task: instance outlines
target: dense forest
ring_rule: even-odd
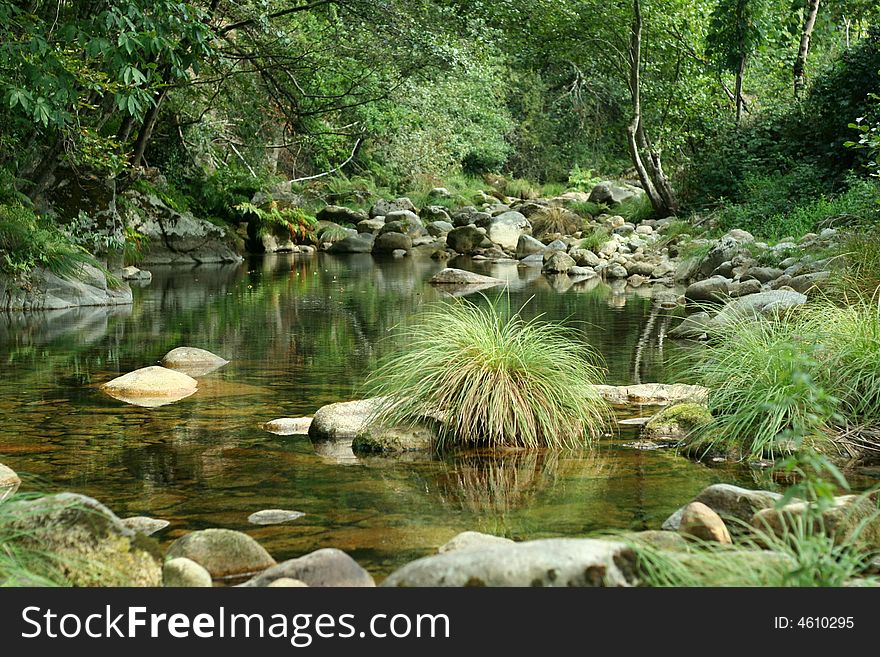
[[[871,29],[879,5],[867,0],[749,0],[556,2],[432,0],[404,1],[319,0],[311,2],[133,2],[0,2],[0,195],[5,268],[27,270],[54,241],[69,239],[94,252],[137,246],[137,235],[114,217],[100,219],[93,193],[72,200],[58,191],[66,180],[125,188],[147,167],[163,173],[162,195],[173,205],[226,225],[243,220],[238,205],[261,190],[292,190],[324,201],[359,202],[365,195],[419,193],[443,184],[467,194],[486,174],[510,196],[527,197],[565,188],[586,189],[603,177],[623,176],[640,182],[656,215],[712,212],[721,226],[744,228],[771,238],[813,229],[833,215],[863,214],[875,192],[868,181],[877,144],[878,36]]]

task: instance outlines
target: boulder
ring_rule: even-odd
[[[719,313],[711,320],[710,328],[716,329],[744,318],[763,316],[773,317],[781,315],[790,310],[806,303],[808,298],[800,293],[789,290],[772,290],[746,296],[735,299],[723,307]]]
[[[187,534],[174,541],[168,549],[167,556],[172,558],[185,557],[199,564],[207,570],[213,578],[220,578],[252,574],[275,565],[275,561],[263,547],[248,535],[237,531],[225,529],[205,529]]]
[[[152,273],[146,270],[143,270],[133,266],[127,266],[122,269],[122,276],[123,280],[144,282],[152,280]]]
[[[530,255],[541,254],[545,251],[546,247],[543,243],[530,235],[526,234],[522,234],[518,239],[516,250],[516,259],[522,259]]]
[[[685,317],[680,324],[669,331],[668,336],[674,339],[693,339],[697,340],[706,338],[711,326],[712,315],[707,312],[698,312]]]
[[[458,253],[469,254],[481,247],[486,239],[485,234],[476,227],[472,225],[467,225],[455,228],[446,235],[446,242],[449,247]]]
[[[360,400],[335,403],[323,406],[316,412],[309,429],[309,436],[314,440],[323,440],[354,439],[366,426],[368,419],[378,411],[383,398],[377,397]]]
[[[643,197],[646,193],[640,188],[624,183],[618,183],[610,181],[606,181],[598,183],[594,186],[589,196],[589,201],[593,203],[604,204],[612,207],[629,200]]]
[[[161,519],[157,519],[145,516],[135,516],[122,519],[122,524],[134,531],[149,536],[158,532],[166,528],[170,525],[169,521]]]
[[[547,273],[565,273],[570,269],[576,265],[575,261],[567,254],[561,251],[554,251],[549,254],[549,256],[545,255],[545,259],[543,271]]]
[[[508,211],[500,214],[492,218],[487,228],[487,236],[490,241],[511,252],[516,250],[520,235],[531,232],[531,225],[528,219],[520,213],[515,211]]]
[[[716,276],[711,278],[695,282],[688,286],[685,292],[685,297],[688,301],[696,303],[716,303],[725,301],[728,295],[730,280],[720,276]]]
[[[299,588],[308,587],[308,584],[299,580],[287,577],[281,577],[271,582],[268,586],[270,588]]]
[[[636,555],[632,548],[620,542],[592,539],[558,538],[489,546],[478,549],[459,550],[422,558],[406,565],[391,574],[382,585],[387,587],[488,586],[496,587],[573,586],[630,586],[636,584]]]
[[[312,422],[312,417],[302,417],[300,418],[278,418],[268,422],[263,425],[263,429],[271,433],[278,435],[307,435]]]
[[[687,402],[705,404],[708,398],[708,389],[699,385],[647,383],[627,386],[615,386],[599,385],[595,386],[606,401],[618,405],[634,404],[655,405],[664,405]]]
[[[699,268],[699,272],[704,276],[710,276],[716,268],[723,263],[732,261],[744,246],[750,243],[754,242],[754,237],[745,231],[734,230],[728,233],[715,242],[710,250],[700,263]]]
[[[134,371],[116,378],[104,384],[101,389],[109,395],[122,401],[146,407],[154,407],[174,402],[189,396],[196,392],[198,384],[196,380],[185,373],[159,366],[148,366]]]
[[[5,501],[3,511],[7,529],[9,547],[18,546],[51,554],[56,558],[55,565],[72,586],[99,586],[150,587],[159,586],[161,581],[161,562],[155,542],[126,527],[116,515],[101,503],[86,496],[70,493],[63,493],[35,499]]]
[[[756,280],[763,284],[768,283],[779,278],[784,273],[783,270],[773,267],[750,267],[741,278],[742,281],[755,279]]]
[[[385,227],[379,232],[402,232],[414,239],[425,235],[425,227],[420,217],[412,211],[394,211],[385,216]]]
[[[166,561],[162,570],[162,585],[167,588],[209,588],[213,586],[213,581],[211,575],[204,567],[192,560],[184,557],[178,557]]]
[[[419,213],[420,218],[424,221],[429,223],[437,221],[449,222],[451,225],[452,221],[448,210],[445,206],[432,205],[423,207]]]
[[[409,251],[413,247],[412,240],[409,236],[401,233],[393,232],[387,232],[379,235],[374,242],[373,253],[391,253],[397,250]]]
[[[499,546],[505,546],[515,544],[513,540],[506,538],[473,531],[465,531],[455,536],[437,550],[441,554],[452,552],[467,550],[476,550]]]
[[[48,270],[40,268],[33,269],[25,278],[13,278],[0,271],[0,311],[33,311],[52,310],[83,306],[107,306],[128,305],[132,303],[132,293],[130,287],[124,283],[116,287],[111,287],[107,281],[106,274],[98,269],[89,265],[81,265],[76,278],[62,278]]]
[[[328,251],[331,253],[371,253],[373,248],[374,240],[374,236],[369,233],[360,233],[356,236],[350,236],[332,244]]]
[[[384,218],[377,218],[373,219],[364,219],[357,223],[356,228],[359,234],[365,233],[375,235],[384,227],[385,223]]]
[[[355,454],[372,454],[395,453],[414,451],[428,451],[432,449],[438,434],[434,428],[426,426],[400,427],[368,427],[361,431],[354,439],[352,443],[352,449]]]
[[[369,218],[366,212],[362,210],[354,210],[347,207],[334,205],[330,205],[321,209],[315,216],[318,221],[326,221],[341,225],[349,224],[356,225]]]
[[[679,528],[679,532],[685,535],[690,536],[702,541],[724,544],[731,544],[732,540],[728,530],[723,521],[717,513],[701,502],[692,502],[685,507],[682,513]]]
[[[680,440],[686,438],[712,421],[712,416],[705,404],[691,403],[680,403],[666,407],[653,416],[643,427],[640,437],[645,440],[654,440],[667,439]]]
[[[585,267],[590,267],[594,268],[599,265],[602,261],[598,256],[589,249],[574,248],[568,253],[575,261],[578,266]]]
[[[0,464],[0,502],[15,494],[21,483],[21,481],[17,473],[7,466]]]
[[[379,199],[372,207],[369,213],[370,217],[384,216],[386,217],[393,212],[404,211],[409,211],[415,213],[416,209],[412,201],[406,197],[401,197],[393,200],[387,200]]]
[[[788,284],[794,290],[799,293],[806,294],[823,289],[828,283],[831,277],[831,271],[818,271],[794,276]]]
[[[226,365],[229,361],[209,351],[193,347],[178,347],[168,352],[162,359],[161,366],[182,372],[192,377],[204,376]]]
[[[744,522],[749,522],[755,514],[765,509],[774,508],[778,501],[782,498],[781,494],[769,491],[757,490],[751,490],[728,484],[715,484],[706,488],[695,497],[694,501],[701,502],[713,510],[723,518],[734,518]]]
[[[606,278],[613,279],[622,279],[627,278],[629,274],[624,266],[617,263],[613,263],[603,270],[603,273]]]
[[[836,545],[852,541],[863,547],[874,550],[880,549],[880,516],[876,499],[867,495],[846,495],[834,498],[833,506],[823,512],[820,519],[813,511],[813,524],[812,531],[823,532],[834,539]],[[753,517],[751,523],[753,527],[769,532],[781,537],[797,523],[805,523],[811,512],[806,502],[793,502],[781,508],[768,508],[757,512]]]
[[[749,280],[734,282],[730,283],[728,287],[728,295],[732,298],[737,298],[754,294],[760,293],[763,288],[762,284],[756,279],[749,279]]]
[[[426,227],[426,229],[429,235],[435,237],[441,237],[446,235],[454,229],[454,227],[450,222],[443,220],[437,220],[429,223]]]
[[[637,546],[648,546],[658,550],[669,551],[686,551],[689,547],[688,542],[681,534],[676,531],[656,530],[644,530],[644,531],[624,533],[621,537],[633,542]]]
[[[588,267],[574,266],[569,269],[566,273],[571,278],[592,278],[597,276],[596,271],[592,267]]]
[[[326,547],[300,557],[285,561],[271,567],[242,585],[246,587],[265,587],[282,578],[299,580],[310,587],[374,587],[375,583],[371,575],[347,554],[340,550]]]
[[[434,275],[429,282],[433,285],[467,285],[492,286],[505,285],[508,283],[501,279],[489,277],[463,270],[451,268],[446,268]]]
[[[293,510],[277,509],[268,509],[255,512],[249,515],[248,520],[251,524],[260,525],[269,525],[280,524],[294,520],[304,516],[305,513]]]

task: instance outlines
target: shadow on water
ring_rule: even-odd
[[[511,452],[500,454],[453,454],[440,459],[409,455],[395,459],[347,459],[345,468],[331,455],[320,455],[305,436],[278,437],[260,430],[261,424],[276,417],[310,415],[323,404],[360,397],[361,384],[383,354],[398,348],[394,336],[424,304],[441,301],[445,295],[425,282],[445,265],[426,258],[376,260],[370,255],[318,256],[283,255],[254,258],[240,266],[154,267],[152,284],[136,290],[132,307],[0,315],[0,406],[5,420],[0,435],[0,460],[24,475],[31,490],[73,490],[97,497],[121,515],[151,515],[172,521],[159,540],[167,541],[194,529],[216,526],[248,531],[281,560],[330,545],[349,551],[380,577],[408,559],[429,553],[461,530],[482,530],[521,539],[555,535],[581,536],[610,528],[652,528],[704,486],[715,481],[748,481],[748,473],[735,468],[711,469],[661,451],[628,450],[617,437],[605,441],[598,450],[583,453]],[[509,300],[526,315],[567,322],[604,355],[610,383],[631,383],[637,358],[643,380],[663,380],[673,345],[644,333],[654,305],[649,291],[632,293],[600,282],[547,279],[538,270],[457,259],[454,265],[510,281]],[[200,380],[197,393],[168,406],[146,409],[116,401],[99,391],[100,384],[128,371],[157,363],[172,348],[185,345],[205,348],[232,361]],[[267,508],[296,509],[307,515],[289,524],[256,527],[246,520],[252,512]]]

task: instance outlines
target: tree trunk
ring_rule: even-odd
[[[144,119],[133,148],[133,152],[131,162],[132,167],[139,167],[157,119],[161,104],[165,97],[168,91],[167,86],[156,94],[154,103],[149,109]]]
[[[794,64],[794,94],[796,99],[798,99],[806,84],[806,65],[810,44],[811,38],[816,21],[820,3],[820,0],[810,0],[807,9],[804,25],[802,31],[800,44],[798,54]]]
[[[674,190],[663,172],[659,153],[651,147],[643,121],[641,101],[641,79],[640,75],[642,32],[643,25],[640,0],[633,0],[633,21],[631,29],[629,88],[630,86],[633,113],[632,120],[627,129],[627,139],[632,161],[644,190],[655,211],[662,216],[674,213],[677,208]],[[644,152],[648,157],[643,157]]]
[[[741,121],[744,103],[743,94],[743,83],[746,66],[746,56],[743,54],[740,60],[739,67],[736,74],[735,89],[736,113],[735,120],[737,125],[739,125]]]

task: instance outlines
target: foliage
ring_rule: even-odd
[[[31,210],[19,205],[0,205],[0,267],[8,274],[18,277],[25,276],[37,267],[44,267],[60,277],[73,278],[78,276],[83,265],[90,265],[101,268],[100,263],[81,246],[75,243],[47,218],[37,215]]]
[[[592,230],[589,234],[585,234],[578,244],[579,248],[586,249],[598,253],[599,249],[610,239],[610,233],[606,227],[599,227]]]
[[[580,216],[562,207],[556,206],[551,206],[540,210],[532,215],[530,219],[533,235],[539,239],[556,235],[570,235],[583,229],[584,221]]]
[[[36,499],[35,495],[17,493],[0,504],[0,587],[62,586],[69,585],[63,574],[62,565],[56,555],[28,546],[31,535],[15,526],[14,521],[18,516],[7,512],[10,503],[23,500]]]
[[[235,207],[243,216],[255,216],[259,224],[258,233],[270,232],[279,228],[288,233],[292,239],[315,242],[315,231],[318,223],[315,218],[307,214],[301,208],[280,208],[276,201],[270,201],[265,208],[257,206],[249,202],[238,203]]]
[[[582,169],[577,163],[568,175],[568,184],[577,191],[586,192],[591,192],[595,185],[602,181],[602,177],[598,175],[593,169]]]
[[[386,425],[411,424],[439,417],[439,448],[469,445],[540,447],[583,447],[600,435],[609,415],[606,404],[594,387],[603,377],[594,352],[559,325],[524,319],[520,312],[507,309],[502,298],[479,305],[464,300],[442,304],[423,312],[413,324],[400,331],[397,338],[404,343],[402,350],[382,363],[369,382],[371,393],[388,398],[377,418]]]

